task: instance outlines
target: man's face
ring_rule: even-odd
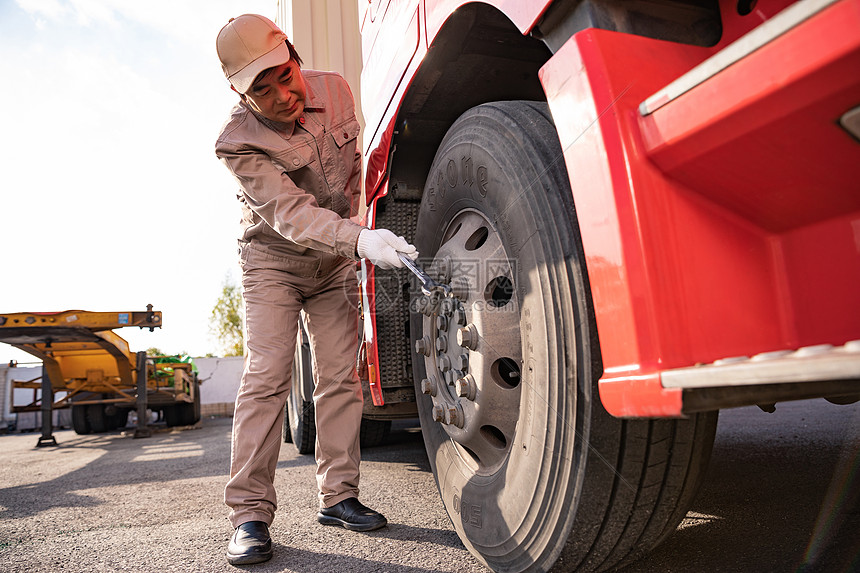
[[[286,63],[272,69],[255,81],[250,90],[245,94],[250,105],[258,112],[270,120],[286,123],[293,122],[303,114],[306,94],[305,82],[299,66],[295,61],[291,60]]]

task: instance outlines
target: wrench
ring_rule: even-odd
[[[422,283],[421,288],[423,294],[430,296],[433,291],[441,291],[445,297],[452,296],[452,290],[449,285],[439,283],[433,279],[425,272],[413,262],[413,260],[403,253],[398,252],[398,256],[403,263]]]

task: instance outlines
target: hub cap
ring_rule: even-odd
[[[449,224],[440,247],[428,271],[437,281],[452,284],[454,298],[445,298],[437,293],[418,299],[418,311],[423,314],[423,337],[415,343],[416,352],[424,356],[427,377],[422,381],[421,390],[432,398],[432,415],[459,447],[465,461],[478,473],[492,473],[502,465],[513,443],[519,414],[522,355],[519,310],[515,287],[515,269],[494,226],[481,212],[468,210],[458,213]]]

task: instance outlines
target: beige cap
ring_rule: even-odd
[[[284,64],[290,60],[289,50],[286,44],[287,37],[270,19],[254,14],[247,14],[231,19],[219,32],[216,45],[218,55],[224,72],[233,87],[240,93],[245,94],[250,88],[255,78],[264,70]]]

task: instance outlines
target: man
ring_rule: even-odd
[[[302,70],[299,56],[283,32],[263,16],[247,14],[231,20],[218,34],[217,50],[225,75],[240,98],[218,138],[215,153],[237,179],[242,210],[242,231],[239,248],[246,316],[247,355],[234,413],[230,479],[225,489],[225,503],[231,507],[230,520],[235,529],[226,556],[233,565],[256,563],[271,559],[272,551],[268,528],[276,511],[276,496],[273,485],[286,399],[289,394],[300,310],[309,334],[314,356],[317,482],[320,507],[318,522],[364,532],[386,526],[385,517],[359,503],[359,432],[363,401],[354,359],[358,344],[357,284],[354,261],[362,257],[383,268],[402,267],[398,251],[416,259],[415,247],[385,229],[370,230],[349,219],[356,215],[361,186],[361,157],[355,146],[359,128],[354,112],[354,102],[346,81],[335,73]]]

